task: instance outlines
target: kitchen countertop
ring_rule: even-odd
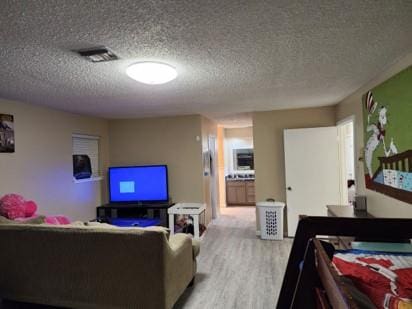
[[[253,181],[256,179],[254,178],[226,178],[226,181]]]

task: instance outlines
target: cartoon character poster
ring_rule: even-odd
[[[406,202],[412,203],[412,65],[388,80],[367,92],[363,98],[364,143],[365,182],[368,189],[374,190]]]

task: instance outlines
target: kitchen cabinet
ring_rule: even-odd
[[[226,202],[228,206],[236,206],[240,205],[251,206],[255,205],[255,187],[254,180],[226,180]]]

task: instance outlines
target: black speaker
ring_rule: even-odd
[[[90,178],[92,174],[92,171],[90,159],[88,155],[73,155],[73,175],[75,179],[81,179]]]

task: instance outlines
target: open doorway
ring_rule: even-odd
[[[343,205],[352,204],[356,193],[355,174],[355,159],[354,126],[354,117],[352,116],[340,121],[337,125],[338,129],[339,143],[339,153],[341,188],[341,204]]]
[[[219,199],[220,207],[247,206],[255,206],[255,185],[253,135],[253,128],[250,124],[237,127],[233,126],[227,127],[221,126],[218,130],[218,166],[220,194]]]

